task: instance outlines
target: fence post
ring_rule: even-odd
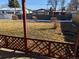
[[[51,42],[49,42],[48,47],[48,55],[50,58],[51,54]]]
[[[8,48],[8,39],[5,35],[4,40],[5,38],[5,47]]]
[[[79,25],[78,25],[76,38],[75,43],[75,57],[74,55],[75,59],[76,59],[77,56],[79,59]]]

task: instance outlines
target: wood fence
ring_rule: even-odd
[[[51,41],[43,40],[35,39],[27,38],[27,53],[36,53],[43,56],[54,57],[56,58],[63,57],[67,59],[71,59],[69,58],[74,57],[74,53],[75,49],[73,48],[75,48],[75,44],[73,43],[64,43]],[[25,43],[24,42],[24,38],[20,37],[16,37],[3,35],[0,35],[0,48],[4,48],[16,50],[26,52]]]

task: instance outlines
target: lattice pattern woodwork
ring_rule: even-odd
[[[28,52],[26,53],[34,53],[32,52],[45,56],[58,58],[63,56],[64,58],[68,59],[72,57],[74,57],[74,52],[75,44],[73,43],[66,43],[56,42],[52,41],[42,40],[35,39],[27,38],[27,48]],[[16,37],[10,36],[0,35],[0,48],[6,48],[16,50],[22,51],[26,51],[25,45],[24,38],[20,37]]]
[[[60,58],[58,57],[62,56],[68,59],[68,58],[73,57],[74,57],[74,49],[75,45],[71,43],[72,44],[68,43],[63,43],[50,41],[40,40],[30,39],[28,40],[29,44],[28,42],[28,47],[29,51],[39,53],[39,54],[51,57],[53,57]]]
[[[29,44],[28,42],[28,47],[29,51],[35,52],[40,54],[43,55],[48,55],[49,51],[48,50],[49,46],[49,42],[44,41],[46,42],[42,41],[36,40],[28,40]]]
[[[5,48],[7,48],[17,50],[23,50],[24,51],[25,50],[24,39],[19,37],[8,36],[0,35],[0,47]]]
[[[20,38],[12,37],[14,38],[10,37],[6,37],[9,38],[8,41],[8,48],[11,48],[21,50],[25,50],[24,43],[24,39]]]
[[[1,35],[0,36],[0,49],[2,47],[6,47],[5,38],[5,36]]]

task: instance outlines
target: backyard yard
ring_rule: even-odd
[[[66,51],[67,53],[66,57],[67,55],[67,57],[75,55],[74,54],[74,50],[72,48],[74,47],[73,43],[69,43],[65,41],[65,36],[62,34],[55,32],[54,29],[53,24],[48,22],[27,22],[28,27],[27,29],[28,31],[27,36],[28,38],[27,43],[27,47],[24,46],[26,46],[25,43],[27,42],[23,42],[26,40],[22,40],[24,39],[20,37],[23,37],[23,25],[22,20],[3,20],[5,21],[1,20],[0,21],[0,34],[3,34],[0,36],[1,40],[0,38],[1,42],[1,47],[11,48],[12,49],[16,50],[25,51],[26,47],[27,48],[29,49],[27,51],[31,52],[35,52],[35,56],[37,52],[38,53],[37,55],[41,54],[39,55],[43,56],[44,55],[48,56],[50,51],[51,51],[50,56],[59,58],[59,57],[62,53],[64,56]],[[69,52],[64,49],[67,49],[71,52]],[[14,37],[14,36],[18,36],[19,37]],[[71,53],[71,55],[68,54]],[[7,35],[9,36],[4,36]],[[4,52],[3,50],[2,53]],[[39,39],[41,40],[38,40]],[[2,55],[1,56],[2,58]]]
[[[50,23],[46,23],[48,22],[44,23],[46,22],[28,22],[27,26],[28,25],[27,31],[28,29],[27,37],[29,38],[33,38],[38,39],[47,40],[60,41],[64,41],[64,36],[62,35],[60,35],[54,32],[52,28],[53,28],[52,24]],[[0,20],[0,34],[12,36],[16,36],[23,37],[23,25],[22,20]]]

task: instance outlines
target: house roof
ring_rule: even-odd
[[[37,10],[32,11],[35,12],[43,12],[48,11],[50,10],[43,9],[39,9]]]
[[[0,8],[0,10],[4,10],[2,11],[7,10],[15,10],[15,8]],[[22,8],[16,8],[16,10],[20,10],[21,12]],[[33,11],[31,10],[26,8],[26,10]]]
[[[0,10],[15,10],[15,8],[0,8]],[[23,10],[20,8],[16,8],[16,10]]]

